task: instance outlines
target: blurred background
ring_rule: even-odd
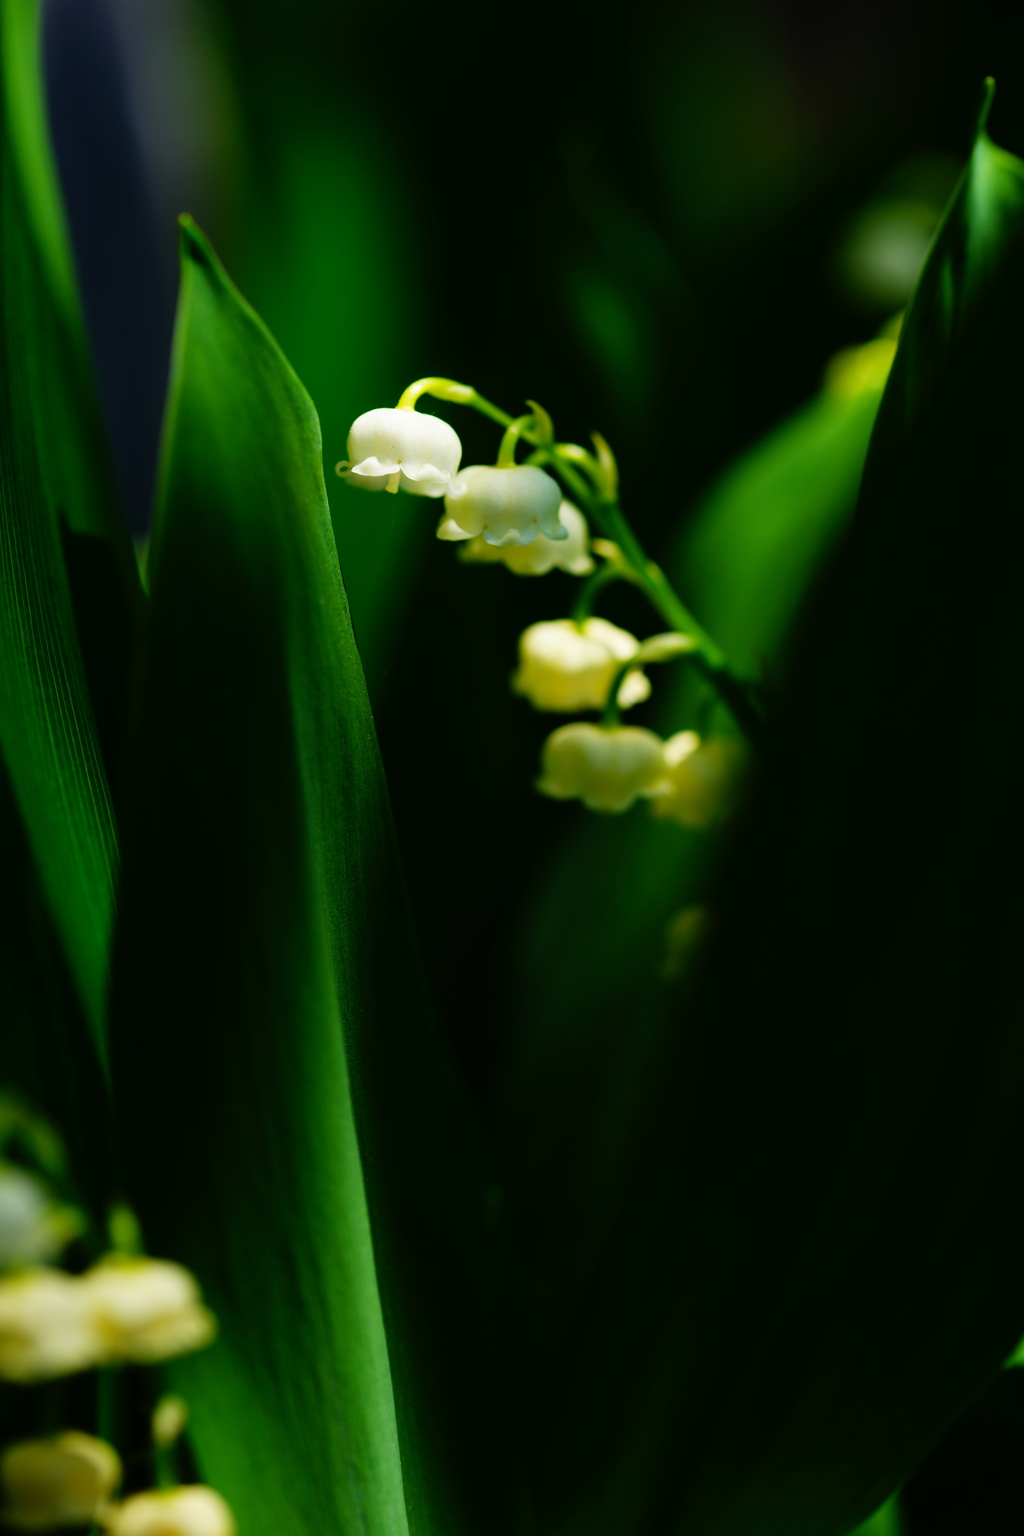
[[[414,498],[369,497],[333,477],[352,418],[429,372],[466,380],[514,412],[529,395],[551,411],[560,437],[582,441],[597,427],[619,455],[625,508],[652,555],[664,559],[701,494],[740,452],[816,393],[830,355],[871,337],[907,300],[934,227],[964,162],[986,73],[1000,86],[990,128],[997,143],[1024,152],[1024,15],[1017,8],[849,0],[818,7],[794,0],[638,0],[604,21],[582,3],[513,12],[455,3],[369,5],[353,0],[46,0],[45,49],[52,126],[104,406],[130,526],[141,544],[148,525],[175,301],[177,213],[193,212],[308,387],[321,416],[327,482],[339,553],[374,702],[426,964],[441,1019],[485,1119],[499,1113],[497,1085],[522,1004],[515,971],[522,915],[585,811],[544,801],[530,789],[540,743],[552,724],[508,693],[517,633],[529,622],[567,612],[569,578],[517,579],[500,567],[463,568],[432,536],[437,507]],[[1024,1518],[1024,1395],[1016,1372],[938,1452],[907,1495],[914,1530],[970,1536],[956,1500],[972,1488],[970,1532],[1018,1531]],[[499,434],[484,422],[453,414],[469,462],[492,461]],[[604,611],[629,627],[653,627],[630,593],[615,592]],[[979,1512],[979,1478],[992,1494]]]

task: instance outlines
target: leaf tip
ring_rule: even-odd
[[[994,77],[986,76],[983,82],[982,91],[982,100],[978,114],[975,135],[977,137],[985,133],[988,119],[994,100],[996,89],[996,83]]]
[[[213,267],[212,252],[209,243],[196,222],[188,213],[179,216],[180,253],[182,262],[189,261],[202,266]]]

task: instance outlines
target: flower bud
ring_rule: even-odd
[[[173,1444],[184,1431],[188,1421],[188,1406],[184,1398],[176,1394],[168,1393],[161,1397],[153,1412],[151,1423],[151,1433],[154,1444],[161,1449],[165,1449]]]
[[[109,1512],[104,1522],[111,1536],[235,1536],[236,1526],[230,1506],[215,1490],[204,1485],[186,1485],[169,1489],[140,1493],[129,1498]]]
[[[19,1443],[8,1447],[0,1458],[0,1481],[3,1487],[4,1506],[1,1514],[5,1524],[25,1530],[47,1530],[57,1526],[85,1525],[99,1519],[122,1475],[122,1466],[116,1451],[104,1441],[73,1430],[46,1439]]]
[[[350,483],[368,489],[384,489],[390,482],[414,494],[437,498],[444,495],[459,466],[462,449],[458,435],[448,423],[439,418],[408,409],[380,408],[363,413],[352,425],[348,438],[349,467],[343,478]]]
[[[579,625],[570,619],[535,623],[522,632],[519,644],[520,665],[512,681],[513,691],[529,699],[536,709],[565,713],[605,707],[616,671],[640,649],[635,637],[605,620],[591,617]],[[642,671],[627,672],[619,688],[618,705],[626,709],[650,696],[650,682]]]
[[[17,1167],[0,1164],[0,1267],[7,1268],[35,1263],[55,1256],[81,1227],[78,1213],[69,1208],[59,1208],[52,1203],[44,1186],[37,1178]]]
[[[703,829],[726,817],[735,809],[746,753],[742,742],[736,737],[713,736],[704,741],[694,732],[685,730],[668,739],[663,746],[667,772],[662,789],[652,803],[653,814],[695,829]]]
[[[562,726],[547,738],[542,751],[542,775],[536,786],[540,792],[558,799],[580,798],[590,810],[618,813],[627,810],[638,797],[649,795],[665,774],[662,740],[650,730],[634,727],[604,727],[582,721]]]
[[[459,545],[459,560],[472,563],[502,563],[515,574],[529,576],[545,574],[557,567],[575,576],[585,576],[595,568],[589,552],[589,532],[585,518],[572,503],[562,500],[558,516],[569,537],[558,542],[540,534],[528,545],[495,546],[486,542],[481,534]],[[455,534],[438,532],[439,538],[463,537],[456,525]],[[442,521],[442,529],[449,525]]]
[[[455,476],[445,495],[445,517],[438,530],[438,537],[454,541],[480,535],[487,544],[502,547],[531,544],[540,534],[555,542],[568,539],[568,530],[559,520],[561,494],[557,483],[539,467],[531,465],[501,467],[477,465],[468,467]]]
[[[88,1271],[81,1279],[92,1319],[106,1360],[152,1363],[198,1349],[210,1344],[216,1332],[216,1319],[202,1303],[198,1284],[187,1269],[170,1261],[128,1258],[112,1254]]]
[[[73,1373],[96,1365],[104,1353],[95,1329],[82,1280],[55,1269],[37,1267],[0,1281],[0,1378],[21,1382],[40,1381]]]

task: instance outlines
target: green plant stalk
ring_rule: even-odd
[[[540,430],[513,417],[468,386],[444,379],[421,379],[404,391],[400,405],[410,409],[424,392],[474,408],[506,429],[518,427],[520,437],[539,446],[533,460],[543,459],[555,469],[573,495],[579,500],[606,536],[618,544],[652,606],[674,630],[689,635],[696,643],[693,660],[721,697],[748,738],[756,745],[763,744],[765,732],[764,720],[748,684],[733,671],[723,650],[696,620],[659,567],[647,557],[617,501],[609,501],[597,496],[576,468],[561,444],[549,447],[539,442]]]

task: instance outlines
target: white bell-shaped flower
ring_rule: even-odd
[[[348,436],[348,467],[343,477],[350,483],[367,489],[402,488],[414,494],[437,498],[445,494],[459,466],[462,450],[460,439],[454,429],[442,419],[410,409],[377,408],[363,414],[353,423]]]
[[[103,1522],[111,1536],[235,1536],[236,1524],[230,1507],[220,1494],[208,1486],[196,1484],[136,1494],[111,1509]]]
[[[210,1343],[216,1332],[216,1318],[202,1303],[199,1287],[191,1273],[181,1265],[167,1261],[144,1258],[129,1258],[114,1254],[97,1264],[81,1278],[94,1327],[101,1341],[105,1360],[152,1363],[198,1349]]]
[[[540,622],[528,627],[519,638],[519,667],[511,682],[514,691],[527,698],[537,709],[565,713],[605,707],[616,672],[639,651],[639,641],[633,636],[602,618],[589,618],[578,624],[569,619]],[[628,672],[619,687],[618,706],[627,709],[650,696],[650,682],[641,670]]]
[[[567,539],[555,541],[541,533],[528,545],[496,545],[488,543],[480,534],[460,544],[458,552],[461,561],[473,563],[502,563],[515,574],[526,576],[544,575],[556,568],[578,577],[587,576],[594,568],[594,562],[589,552],[589,530],[585,518],[572,503],[562,499],[558,515],[560,523],[567,531]],[[438,537],[453,537],[439,531]],[[461,531],[456,530],[455,537],[462,539]],[[448,520],[441,523],[444,529]]]
[[[0,1269],[36,1263],[54,1257],[81,1227],[75,1211],[55,1206],[41,1181],[18,1167],[0,1164]]]
[[[625,812],[638,797],[650,795],[664,777],[665,769],[662,740],[651,731],[636,727],[606,727],[584,722],[574,722],[558,729],[547,739],[542,750],[542,774],[536,786],[542,793],[558,799],[578,798],[591,810],[615,813]]]
[[[445,516],[438,530],[438,538],[453,540],[481,537],[487,544],[504,547],[530,544],[541,535],[558,542],[568,540],[568,530],[559,520],[561,493],[556,482],[539,467],[531,465],[515,465],[504,467],[476,465],[467,467],[454,477],[445,495]]]
[[[703,741],[694,731],[683,731],[667,739],[664,745],[666,770],[665,780],[651,806],[654,814],[693,829],[706,828],[728,816],[735,808],[747,754],[742,741],[735,737],[713,736]]]
[[[36,1267],[0,1281],[0,1378],[21,1382],[46,1380],[90,1368],[103,1359],[103,1351],[81,1279],[55,1269]]]
[[[7,1447],[0,1458],[0,1482],[3,1488],[2,1522],[23,1530],[48,1530],[56,1527],[92,1524],[102,1516],[123,1473],[120,1459],[112,1446],[92,1436],[73,1430],[49,1438],[18,1443]]]

